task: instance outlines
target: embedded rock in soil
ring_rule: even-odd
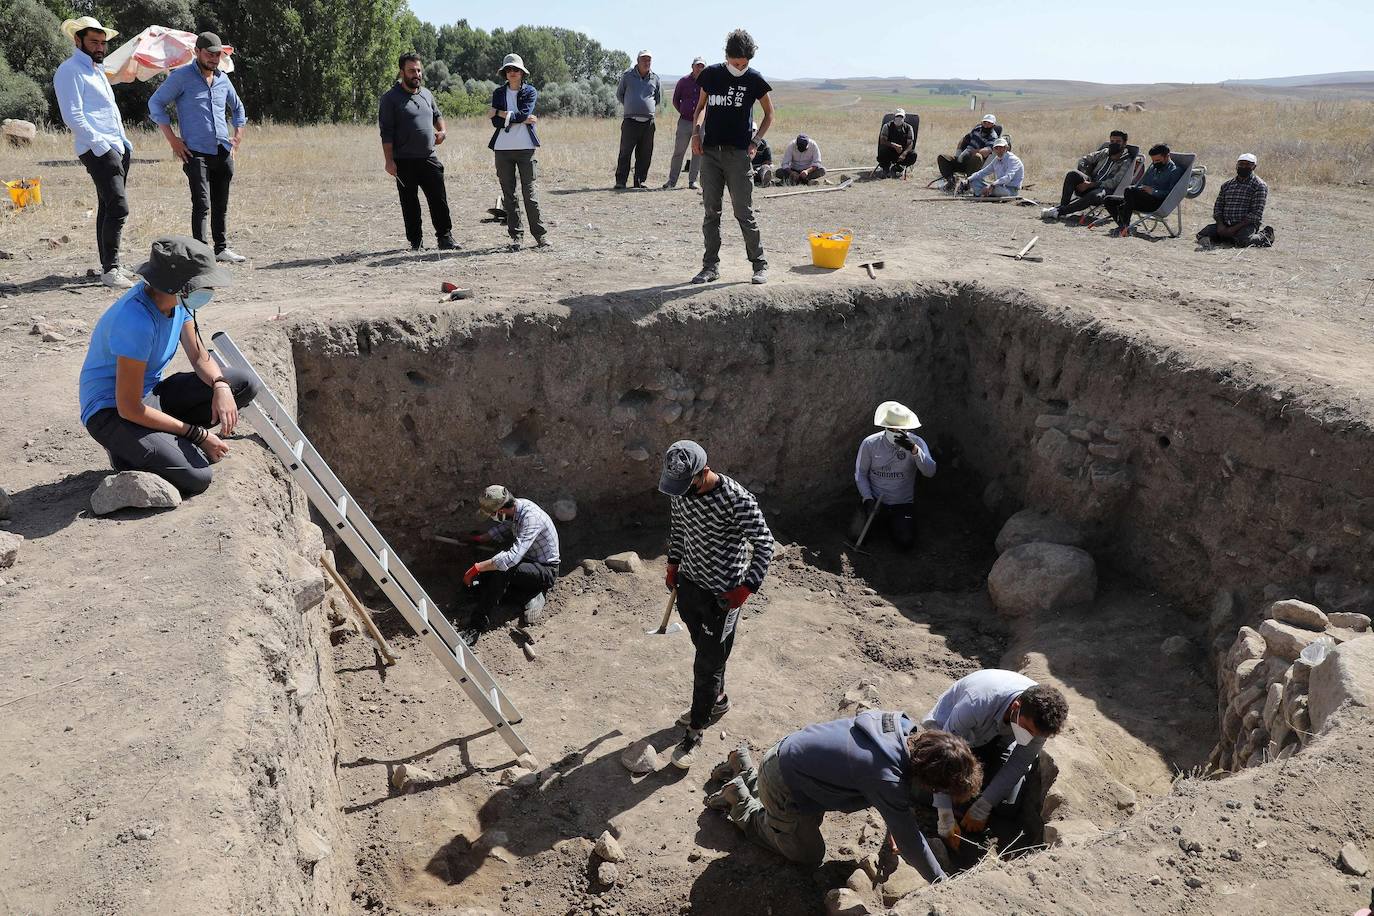
[[[628,551],[607,557],[605,561],[608,568],[614,572],[629,573],[638,571],[641,565],[641,560],[635,551]]]
[[[0,531],[0,569],[11,567],[16,562],[20,546],[24,539],[21,535]]]
[[[1085,551],[1073,546],[1043,543],[1031,543],[1012,548],[999,556],[988,577],[988,588],[993,604],[1004,613],[1016,616],[1042,611],[1053,611],[1092,601],[1096,594],[1097,580],[1094,559]]]
[[[1347,701],[1367,709],[1374,706],[1374,635],[1366,635],[1339,645],[1329,653],[1325,660],[1314,668],[1309,676],[1308,705],[1313,730],[1319,732],[1323,730],[1329,717]]]
[[[597,878],[601,885],[606,886],[613,886],[617,882],[619,875],[617,866],[610,862],[602,861],[597,869]]]
[[[621,762],[623,766],[635,775],[641,775],[656,771],[659,767],[660,763],[656,749],[646,740],[640,740],[630,745],[621,755]]]
[[[1080,547],[1084,544],[1083,535],[1077,528],[1048,512],[1038,509],[1026,509],[1013,514],[1003,526],[996,539],[995,545],[999,554],[1023,544],[1039,542]]]
[[[393,787],[402,794],[408,793],[423,785],[437,781],[438,777],[433,773],[412,764],[400,764],[394,769],[391,780]]]
[[[1100,833],[1099,828],[1091,822],[1083,819],[1067,819],[1046,823],[1044,827],[1044,842],[1048,847],[1080,845],[1096,838]]]
[[[824,903],[827,916],[865,916],[871,912],[856,892],[848,887],[834,888],[826,893]]]
[[[1315,606],[1296,599],[1288,599],[1273,603],[1268,609],[1266,617],[1300,628],[1322,632],[1329,624],[1328,616]]]
[[[1297,658],[1304,648],[1319,638],[1322,634],[1295,627],[1273,620],[1264,620],[1259,627],[1259,635],[1263,637],[1268,655],[1291,662]]]
[[[1161,653],[1169,657],[1180,657],[1188,654],[1192,648],[1192,644],[1187,638],[1180,635],[1175,635],[1169,637],[1162,642],[1160,648]]]
[[[893,906],[897,901],[927,885],[925,880],[916,869],[903,860],[899,860],[896,870],[882,884],[882,899],[885,906]]]
[[[12,499],[6,490],[0,486],[0,520],[11,518],[12,510]]]
[[[1350,612],[1334,612],[1327,615],[1331,625],[1337,627],[1351,630],[1360,633],[1368,631],[1371,626],[1371,616],[1362,613]],[[0,518],[4,518],[2,501],[0,499]]]
[[[596,841],[593,850],[594,855],[607,862],[622,862],[625,858],[625,854],[619,842],[609,831],[603,831]]]
[[[97,515],[105,515],[124,508],[175,508],[181,504],[181,495],[171,483],[155,474],[139,471],[124,471],[104,477],[93,493],[90,502],[92,512]]]
[[[1362,877],[1368,874],[1370,870],[1370,865],[1368,860],[1361,849],[1353,843],[1348,842],[1342,846],[1338,860],[1341,868],[1349,874]]]
[[[552,513],[557,520],[561,522],[572,522],[577,516],[578,507],[576,502],[572,497],[556,500],[552,506]]]

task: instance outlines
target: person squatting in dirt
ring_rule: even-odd
[[[482,633],[490,629],[503,598],[509,593],[523,602],[523,611],[526,615],[537,614],[546,604],[546,593],[555,584],[560,561],[558,534],[552,519],[532,500],[516,497],[503,485],[488,486],[479,499],[478,516],[496,523],[485,532],[466,535],[466,540],[475,546],[496,548],[495,556],[473,563],[463,575],[464,586],[477,591],[477,606],[461,636],[468,645],[474,645]]]
[[[928,478],[936,474],[936,464],[925,441],[912,432],[921,426],[916,414],[895,400],[881,403],[875,412],[874,425],[883,429],[867,437],[860,443],[855,464],[855,482],[860,494],[861,504],[851,524],[850,539],[854,544],[873,535],[873,525],[883,520],[894,543],[902,550],[909,550],[915,545],[917,531],[914,510],[915,481],[918,473]]]
[[[883,843],[876,877],[883,881],[895,871],[898,853],[930,883],[948,877],[919,826],[915,815],[918,795],[934,793],[962,800],[976,794],[983,778],[980,763],[964,739],[940,730],[919,727],[902,711],[869,710],[850,718],[810,725],[783,738],[765,752],[756,768],[747,746],[738,747],[711,775],[726,782],[706,800],[708,807],[721,811],[752,840],[814,870],[824,861],[826,844],[820,827],[827,811],[851,813],[873,807],[886,823],[888,834]]]
[[[711,469],[703,446],[691,440],[681,440],[668,447],[658,489],[670,497],[670,530],[665,583],[676,595],[678,610],[695,646],[691,708],[677,720],[687,731],[671,755],[673,764],[685,770],[691,766],[701,749],[703,730],[730,710],[730,699],[725,688],[726,663],[731,652],[742,604],[761,587],[774,551],[774,539],[755,497],[736,481]]]
[[[1270,247],[1275,239],[1272,226],[1262,226],[1268,191],[1268,185],[1254,173],[1257,166],[1257,157],[1252,152],[1239,155],[1236,165],[1236,176],[1223,184],[1214,203],[1212,223],[1205,226],[1195,236],[1204,250],[1219,244],[1240,247]]]
[[[964,808],[959,799],[941,791],[934,792],[932,802],[937,814],[938,833],[952,850],[957,850],[964,834],[982,833],[994,809],[1000,806],[1012,811],[1018,806],[1025,780],[1047,740],[1061,731],[1068,717],[1067,703],[1059,689],[1042,685],[1016,672],[990,668],[963,677],[942,694],[922,721],[922,728],[943,730],[966,741],[982,766],[983,782],[974,786],[973,799],[960,820],[955,817],[956,806]]]

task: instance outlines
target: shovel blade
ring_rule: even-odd
[[[663,631],[653,628],[645,630],[646,635],[671,635],[680,632],[684,629],[680,622],[674,621]]]

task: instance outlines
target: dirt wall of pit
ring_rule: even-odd
[[[660,521],[667,509],[655,490],[660,455],[678,437],[702,440],[715,467],[754,489],[771,515],[815,521],[819,510],[853,496],[851,461],[877,402],[894,397],[916,408],[942,468],[931,487],[985,485],[985,504],[1000,515],[1026,504],[1049,508],[1086,527],[1098,556],[1202,610],[1216,589],[1256,598],[1270,584],[1338,611],[1369,600],[1374,537],[1374,435],[1366,419],[1319,412],[1277,385],[1238,383],[1224,353],[1204,361],[1045,305],[1015,291],[953,284],[888,286],[821,296],[780,292],[762,300],[726,294],[695,310],[667,307],[646,316],[631,308],[479,319],[447,314],[299,326],[293,334],[304,427],[394,543],[418,556],[429,552],[424,533],[454,534],[472,527],[476,493],[495,481],[545,505],[575,499],[579,517],[559,527],[573,545],[584,526]],[[1229,631],[1254,603],[1227,601],[1217,629]]]

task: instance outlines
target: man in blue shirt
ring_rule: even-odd
[[[54,75],[54,87],[63,120],[73,133],[75,152],[94,182],[98,201],[95,227],[102,282],[110,288],[127,289],[133,285],[132,277],[119,263],[121,233],[129,212],[126,185],[132,152],[109,81],[101,67],[106,55],[107,42],[119,33],[105,28],[93,17],[66,20],[62,25],[63,32],[76,44],[71,57],[60,65]]]
[[[1123,238],[1131,236],[1131,219],[1136,212],[1151,213],[1157,211],[1177,182],[1183,178],[1180,167],[1172,161],[1170,147],[1161,143],[1150,148],[1149,153],[1152,164],[1146,171],[1138,184],[1125,188],[1121,197],[1111,196],[1105,199],[1104,204],[1109,213],[1116,219],[1119,228],[1111,234]]]
[[[204,244],[207,240],[207,215],[210,223],[217,262],[240,263],[247,259],[227,247],[226,220],[230,186],[234,173],[234,159],[246,121],[245,110],[228,76],[218,70],[224,49],[218,35],[203,31],[196,38],[193,61],[170,72],[149,101],[149,116],[159,127],[188,178],[192,201],[192,234]],[[168,106],[175,106],[181,138],[173,132]],[[234,129],[231,136],[226,125],[226,108],[230,115]]]

